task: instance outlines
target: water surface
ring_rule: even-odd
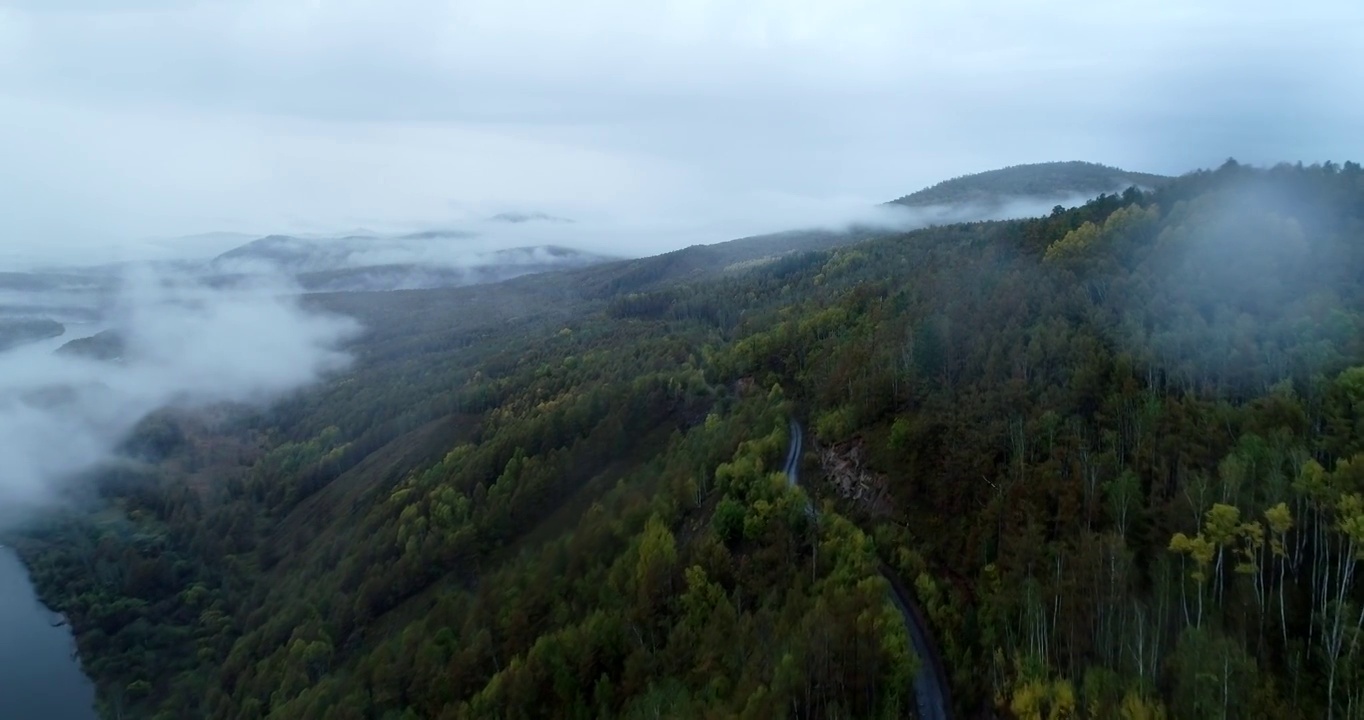
[[[80,669],[70,628],[65,626],[53,627],[61,619],[39,602],[26,570],[12,549],[0,545],[0,720],[95,720],[93,685]]]

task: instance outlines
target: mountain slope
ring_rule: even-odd
[[[115,361],[121,358],[125,352],[125,341],[119,333],[113,330],[105,330],[90,336],[69,341],[57,348],[55,352],[62,355],[75,356],[104,361]]]
[[[1304,718],[1346,713],[1364,693],[1353,655],[1364,591],[1353,571],[1364,514],[1364,285],[1364,172],[1354,165],[1260,170],[1232,166],[1035,219],[929,228],[690,279],[695,263],[675,258],[678,280],[580,291],[523,278],[497,286],[528,302],[490,318],[455,301],[472,289],[313,297],[312,303],[346,308],[371,327],[347,373],[259,415],[221,424],[219,437],[192,427],[154,474],[106,481],[113,502],[97,523],[78,518],[16,539],[49,603],[69,616],[105,701],[129,714],[221,718],[789,716],[906,717],[915,659],[879,572],[884,561],[916,595],[939,641],[960,714]],[[792,416],[806,419],[813,433],[801,476],[823,508],[815,524],[780,472]],[[197,491],[185,485],[189,467],[201,478],[222,446],[257,449]]]

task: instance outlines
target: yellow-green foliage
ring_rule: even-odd
[[[1061,239],[1049,246],[1045,255],[1045,259],[1051,261],[1082,257],[1100,240],[1101,230],[1099,226],[1092,222],[1085,222],[1084,224],[1068,233]]]
[[[1048,261],[1074,261],[1091,257],[1100,252],[1112,252],[1119,249],[1113,246],[1123,244],[1151,231],[1156,227],[1160,217],[1159,210],[1156,206],[1143,207],[1132,205],[1113,211],[1101,224],[1087,221],[1047,247],[1044,258]]]
[[[1062,679],[1049,680],[1038,678],[1020,679],[1014,687],[1007,707],[1018,720],[1064,720],[1077,717],[1077,704],[1073,685],[1068,680]]]

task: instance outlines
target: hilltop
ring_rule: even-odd
[[[1131,186],[1154,188],[1169,182],[1172,177],[1131,171],[1084,161],[1067,161],[1016,165],[994,170],[952,178],[894,200],[890,203],[911,207],[931,207],[949,205],[997,205],[1012,199],[1056,199],[1090,198],[1103,193],[1119,193]]]

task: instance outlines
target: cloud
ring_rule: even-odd
[[[443,203],[551,206],[560,214],[678,214],[754,204],[763,194],[881,201],[947,177],[1021,162],[1086,159],[1164,173],[1217,164],[1229,154],[1250,162],[1358,157],[1364,102],[1353,90],[1355,60],[1364,48],[1364,6],[1349,1],[1286,4],[1266,2],[1149,3],[1136,10],[1071,0],[1021,6],[1000,0],[906,3],[889,0],[759,0],[591,0],[567,5],[526,0],[169,0],[126,3],[20,0],[0,17],[0,153],[25,170],[0,187],[0,211],[26,238],[59,236],[70,241],[226,229],[297,231],[436,215]]]
[[[790,230],[844,231],[856,227],[903,231],[936,224],[1045,215],[1056,205],[1077,206],[1091,198],[1085,195],[1001,198],[987,206],[970,204],[911,208],[900,205],[876,204],[858,197],[815,197],[763,192],[752,197],[693,208],[682,207],[667,213],[627,212],[592,214],[566,222],[502,222],[486,218],[470,219],[461,215],[428,222],[370,226],[362,236],[305,238],[280,242],[240,263],[226,258],[212,264],[216,270],[251,272],[262,256],[274,255],[277,268],[303,272],[397,264],[449,269],[514,264],[542,264],[551,259],[542,250],[547,246],[574,249],[603,256],[646,257],[679,248]],[[536,248],[542,251],[513,255],[502,250]],[[441,228],[449,234],[429,234],[430,228]]]
[[[1356,293],[1358,279],[1339,239],[1339,211],[1329,193],[1313,193],[1307,184],[1294,184],[1289,173],[1233,176],[1220,188],[1173,208],[1155,242],[1157,250],[1144,272],[1152,279],[1144,292],[1133,293],[1139,304],[1148,292],[1160,302],[1128,322],[1122,340],[1140,354],[1149,353],[1169,384],[1189,391],[1260,392],[1285,379],[1295,379],[1302,388],[1320,373],[1338,372],[1345,358],[1334,349],[1349,347],[1360,335],[1360,323],[1339,307]]]
[[[474,208],[523,194],[548,207],[598,207],[641,200],[634,174],[641,165],[589,148],[516,138],[496,129],[431,127],[419,124],[353,123],[334,125],[312,120],[255,116],[224,117],[179,110],[106,110],[84,115],[69,107],[13,102],[5,109],[8,120],[26,128],[8,153],[25,172],[0,177],[0,207],[10,204],[7,251],[21,244],[33,256],[52,235],[61,242],[44,255],[83,253],[82,260],[110,261],[126,256],[142,237],[227,228],[257,233],[327,231],[368,225],[441,221],[456,214],[451,201]]]
[[[126,348],[120,361],[103,362],[65,354],[53,354],[48,346],[37,345],[0,353],[0,498],[6,517],[56,501],[72,478],[114,457],[116,449],[138,422],[157,409],[171,405],[194,407],[220,403],[261,403],[344,368],[348,359],[339,346],[357,330],[351,320],[302,311],[280,282],[256,278],[252,284],[213,290],[183,279],[141,271],[130,272],[108,318],[110,327],[124,338]]]

